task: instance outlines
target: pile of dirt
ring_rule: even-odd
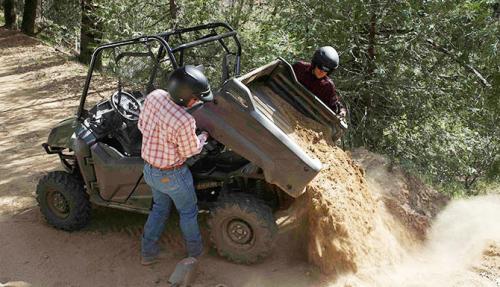
[[[427,188],[414,178],[406,177],[402,171],[393,172],[381,167],[388,163],[381,158],[362,150],[358,151],[360,162],[369,172],[367,181],[364,169],[357,164],[350,155],[335,145],[321,125],[297,112],[286,102],[278,97],[273,97],[272,101],[288,119],[294,129],[288,134],[312,157],[319,159],[323,164],[323,168],[316,178],[308,185],[305,195],[297,200],[296,204],[302,206],[307,214],[308,243],[307,252],[309,261],[320,268],[323,273],[335,275],[350,272],[356,272],[360,267],[394,263],[401,259],[411,247],[415,246],[424,235],[431,219],[447,200],[441,200],[442,204],[434,204],[439,196],[437,192]],[[409,227],[414,232],[408,232]]]
[[[366,172],[365,177],[367,181],[369,190],[380,195],[388,210],[394,217],[399,219],[410,232],[420,239],[425,239],[428,230],[431,224],[431,220],[443,209],[449,201],[449,197],[433,189],[426,185],[417,177],[405,171],[401,167],[390,162],[390,160],[379,154],[370,152],[363,148],[352,151],[352,157]]]

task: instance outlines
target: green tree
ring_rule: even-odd
[[[92,54],[94,50],[102,40],[102,28],[101,21],[97,15],[96,11],[98,7],[97,1],[93,0],[81,0],[81,13],[80,38],[80,47],[79,60],[84,63],[89,63],[91,59]],[[98,62],[98,66],[100,65]]]

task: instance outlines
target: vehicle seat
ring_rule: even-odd
[[[138,128],[136,122],[129,122],[119,129],[113,132],[113,137],[118,141],[121,146],[121,149],[126,156],[140,156],[141,154],[142,138],[142,134]]]

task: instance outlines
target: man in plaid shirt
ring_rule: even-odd
[[[208,137],[208,133],[204,132],[197,136],[195,119],[184,108],[189,108],[200,101],[211,101],[213,97],[208,81],[201,71],[192,66],[188,65],[177,69],[171,75],[168,82],[167,92],[163,90],[155,90],[147,96],[139,118],[138,127],[143,134],[142,151],[142,157],[145,161],[144,174],[144,179],[151,188],[153,197],[152,209],[145,224],[141,245],[141,263],[146,266],[157,262],[159,251],[158,243],[169,215],[173,203],[178,211],[180,218],[180,225],[186,244],[188,256],[196,258],[202,253],[203,245],[197,219],[198,212],[197,201],[192,175],[185,163],[186,159],[201,152],[203,146]]]

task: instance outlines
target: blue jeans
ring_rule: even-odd
[[[141,242],[142,256],[145,258],[153,258],[157,256],[159,252],[159,247],[158,242],[161,236],[170,213],[173,202],[178,212],[180,217],[180,225],[186,244],[188,256],[195,257],[199,256],[202,252],[203,246],[197,219],[198,212],[197,199],[190,170],[185,165],[179,169],[164,171],[156,168],[146,163],[144,169],[144,181],[151,187],[153,198],[153,205],[145,224]]]

